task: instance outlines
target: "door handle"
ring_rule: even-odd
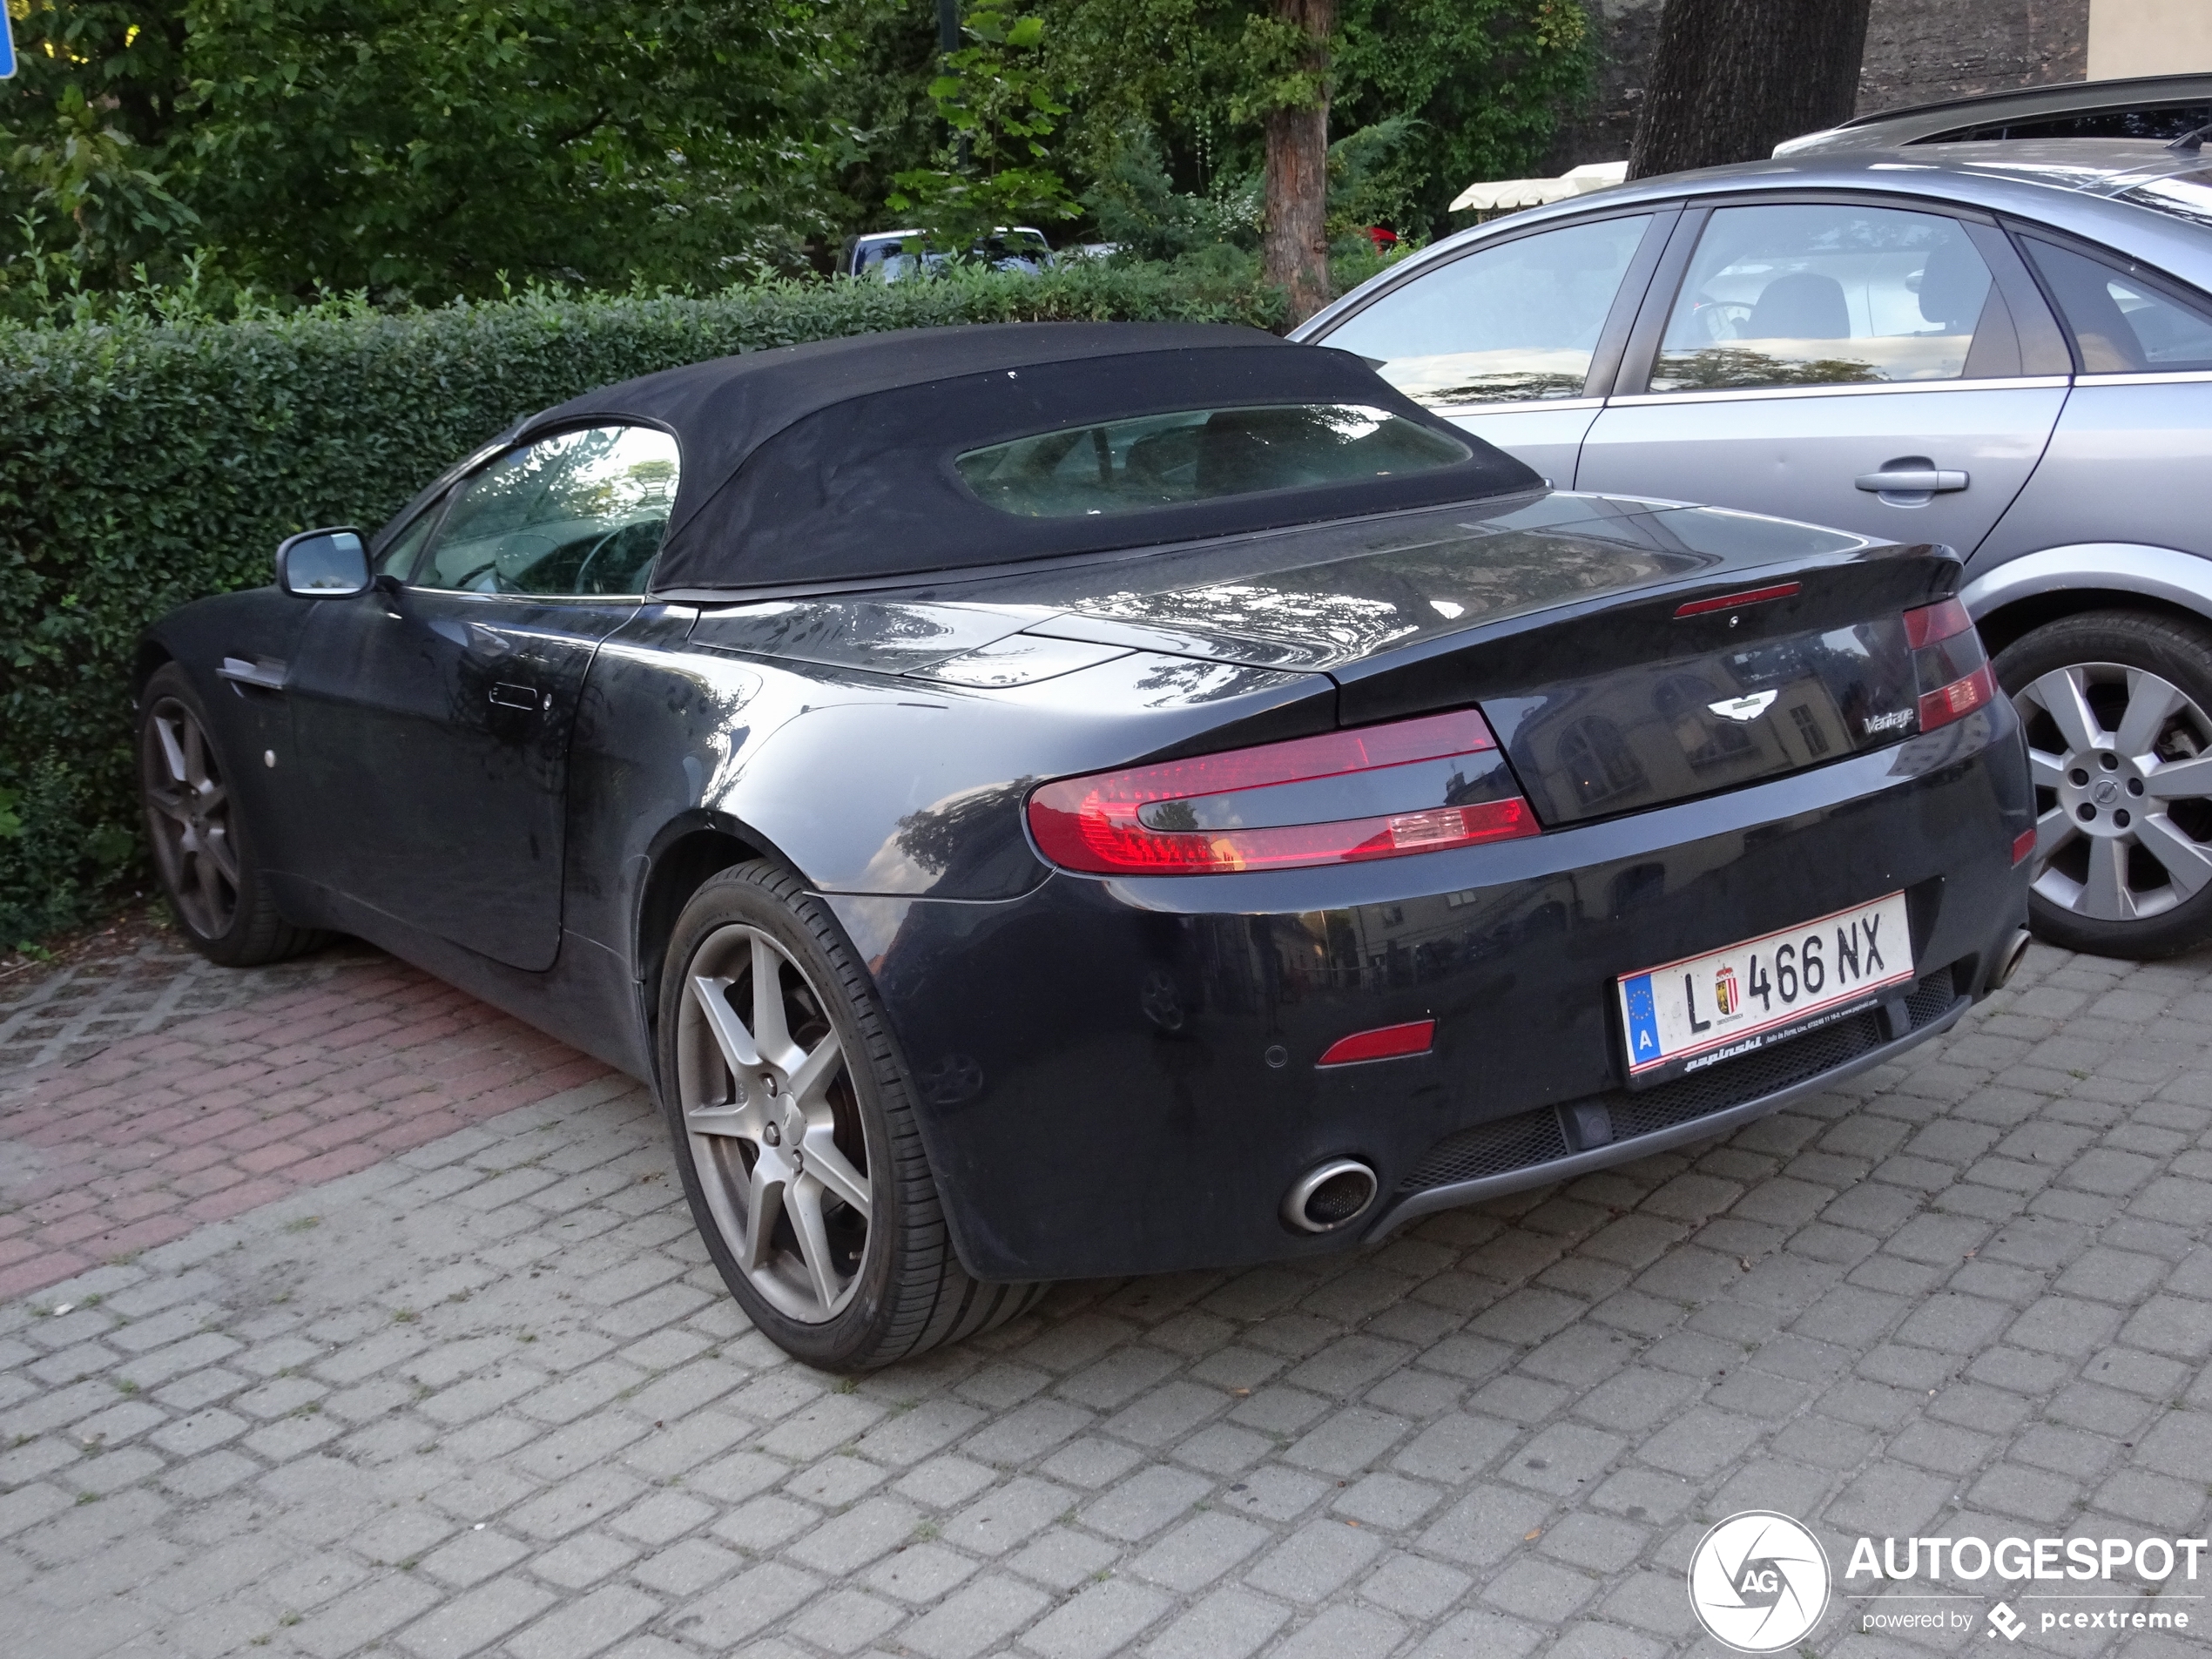
[[[536,692],[529,686],[503,683],[495,683],[490,688],[488,698],[493,705],[507,708],[525,711],[536,711],[538,701]]]
[[[1857,489],[1871,493],[1925,495],[1964,490],[1969,487],[1970,475],[1964,470],[1917,468],[1890,468],[1858,475],[1855,481]]]

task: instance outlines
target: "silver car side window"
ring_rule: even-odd
[[[1992,274],[1962,224],[1945,215],[1838,204],[1778,204],[1722,208],[1711,214],[1673,306],[1650,381],[1654,392],[1819,384],[1941,381],[1964,377],[1977,328],[1992,296]]]
[[[1381,361],[1380,374],[1406,394],[1429,407],[1581,396],[1599,338],[1629,266],[1651,220],[1648,214],[1568,226],[1487,246],[1418,274],[1366,306],[1327,335],[1324,344]]]
[[[2074,342],[2082,374],[2134,373],[2212,368],[2212,320],[2198,309],[2182,304],[2150,284],[2097,260],[2034,237],[2022,239],[2062,313]]]
[[[416,583],[420,586],[468,591],[543,595],[634,595],[643,593],[650,566],[661,544],[677,487],[679,460],[675,439],[663,431],[639,426],[610,426],[559,433],[500,455],[459,488]]]

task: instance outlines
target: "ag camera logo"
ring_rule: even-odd
[[[1827,1608],[1831,1581],[1829,1564],[1818,1540],[1797,1521],[1772,1512],[1750,1511],[1730,1517],[1710,1528],[1696,1546],[1689,1568],[1688,1590],[1693,1610],[1708,1633],[1728,1648],[1749,1654],[1774,1653],[1796,1645],[1816,1627]]]

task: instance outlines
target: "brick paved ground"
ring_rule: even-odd
[[[0,1647],[12,1658],[238,1653],[666,1659],[701,1654],[1095,1656],[1641,1656],[1718,1652],[1694,1634],[1680,1574],[1705,1524],[1747,1506],[1786,1510],[1836,1540],[1856,1534],[2202,1535],[2211,1475],[2212,961],[2138,968],[2037,951],[2021,981],[1938,1045],[1732,1137],[1512,1202],[1436,1218],[1382,1249],[1291,1268],[1062,1287],[1034,1314],[985,1340],[848,1385],[792,1365],[745,1327],[697,1244],[642,1091],[604,1076],[0,1305]],[[2196,1653],[2192,1636],[2044,1638],[2030,1629],[2023,1650]],[[1858,1636],[1840,1608],[1800,1651],[1824,1656],[1936,1650]]]
[[[218,968],[184,946],[172,931],[151,931],[134,948],[52,968],[21,962],[0,974],[0,1088],[9,1076],[33,1067],[84,1060],[123,1039],[160,1033],[208,1012],[253,1003],[381,959],[371,948],[346,941],[292,963],[246,974]]]
[[[605,1074],[604,1067],[387,956],[357,949],[314,966],[232,976],[261,993],[252,1005],[196,1017],[181,1026],[160,1015],[198,975],[169,972],[165,988],[145,993],[154,1008],[98,1017],[156,1026],[154,1034],[109,1042],[75,1064],[0,1076],[0,1297],[37,1290],[97,1264],[183,1237],[200,1224],[241,1213],[298,1188],[332,1180],[478,1121]],[[159,981],[161,963],[133,957],[143,980]],[[127,997],[115,975],[99,999],[110,1006]],[[217,986],[208,1000],[231,1001],[239,988]]]

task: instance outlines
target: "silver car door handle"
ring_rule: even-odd
[[[1858,475],[1854,482],[1859,490],[1879,493],[1939,493],[1963,490],[1969,487],[1970,475],[1963,470],[1925,469],[1899,469],[1881,470]]]
[[[285,690],[288,676],[287,664],[274,659],[247,659],[226,656],[217,671],[219,678],[272,691]]]
[[[535,711],[538,701],[536,694],[531,687],[507,683],[496,683],[492,685],[489,693],[489,701],[496,705],[523,711]]]

